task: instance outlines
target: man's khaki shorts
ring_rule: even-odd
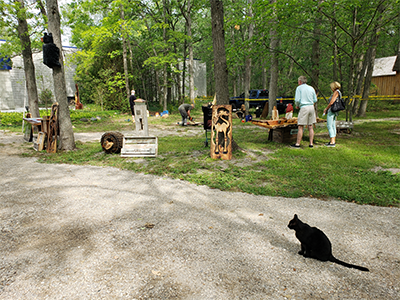
[[[309,105],[301,108],[298,115],[298,120],[297,124],[300,125],[311,125],[315,123],[316,123],[316,119],[314,107],[313,105]]]

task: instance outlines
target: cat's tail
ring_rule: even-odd
[[[341,265],[346,267],[351,268],[357,269],[363,271],[369,272],[369,269],[364,267],[350,264],[337,259],[331,255],[331,258],[328,260],[330,261]]]

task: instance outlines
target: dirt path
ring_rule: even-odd
[[[310,198],[293,199],[289,198],[257,196],[240,193],[223,192],[177,180],[137,174],[112,168],[66,165],[40,164],[31,158],[22,158],[17,155],[25,146],[18,141],[23,138],[2,133],[0,137],[0,279],[0,299],[246,299],[400,299],[400,209],[365,206],[336,201],[322,201]],[[335,256],[345,261],[368,267],[372,272],[363,272],[333,264],[304,258],[298,255],[300,245],[287,225],[295,212],[304,221],[323,230],[331,240]]]

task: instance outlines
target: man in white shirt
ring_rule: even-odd
[[[313,124],[316,123],[316,117],[315,112],[314,105],[317,101],[317,97],[314,88],[306,84],[307,80],[306,76],[300,76],[298,79],[298,85],[299,85],[296,89],[295,97],[295,101],[296,107],[300,109],[298,116],[298,129],[297,140],[295,144],[291,145],[292,148],[300,148],[300,145],[302,138],[304,130],[304,126],[308,126],[309,134],[309,147],[312,148],[313,144],[314,133]]]

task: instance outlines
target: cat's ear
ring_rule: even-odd
[[[298,219],[298,217],[296,213],[294,216],[294,219]]]

